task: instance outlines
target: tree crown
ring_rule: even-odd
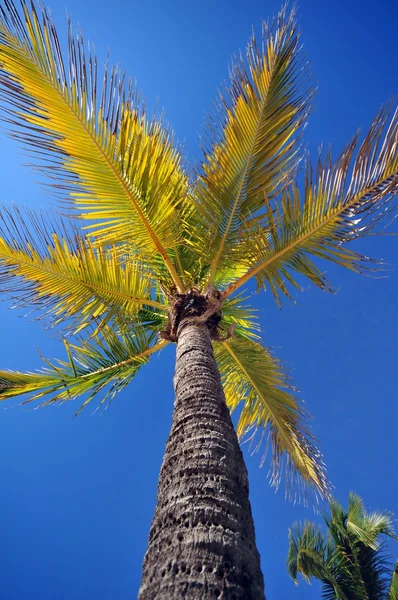
[[[308,67],[300,47],[295,11],[284,8],[271,24],[264,24],[260,44],[252,37],[244,57],[234,60],[229,87],[219,96],[218,111],[205,133],[202,162],[188,171],[183,165],[182,156],[162,118],[148,116],[139,93],[118,69],[105,66],[101,82],[95,53],[87,50],[81,31],[75,34],[69,22],[68,51],[65,56],[49,11],[23,2],[21,12],[8,0],[0,6],[0,95],[11,136],[28,148],[41,172],[68,209],[68,215],[55,225],[48,217],[15,208],[3,208],[0,225],[0,279],[3,289],[23,304],[34,305],[51,324],[62,325],[67,361],[49,362],[41,373],[0,372],[0,398],[30,393],[28,401],[41,399],[42,405],[86,395],[83,407],[100,391],[102,404],[130,381],[150,356],[178,337],[178,321],[189,316],[211,325],[215,352],[230,410],[243,405],[238,424],[239,436],[260,432],[259,440],[268,439],[272,449],[271,483],[276,486],[285,472],[288,495],[307,487],[326,496],[329,490],[323,463],[307,425],[307,416],[280,361],[261,343],[257,320],[243,286],[256,280],[258,290],[269,289],[278,303],[284,295],[290,298],[303,276],[323,289],[332,289],[317,261],[323,258],[361,273],[376,264],[348,248],[347,243],[366,234],[381,221],[389,220],[396,208],[393,199],[398,183],[398,114],[390,104],[379,111],[361,145],[356,134],[335,162],[329,153],[313,168],[302,147],[302,135],[311,106]]]

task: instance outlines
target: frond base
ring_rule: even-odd
[[[220,327],[220,322],[222,318],[222,307],[223,297],[221,292],[214,288],[210,290],[205,294],[201,293],[197,288],[191,288],[187,293],[177,293],[170,301],[170,307],[168,315],[168,322],[166,328],[160,332],[160,337],[168,341],[177,342],[179,334],[182,328],[189,324],[206,325],[210,332],[212,339],[219,341],[225,338]],[[227,338],[231,335],[230,331],[227,335]]]

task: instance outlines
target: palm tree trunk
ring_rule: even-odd
[[[139,593],[139,600],[207,599],[264,600],[263,577],[260,568],[260,559],[255,543],[254,527],[248,495],[248,477],[241,450],[227,407],[212,347],[209,331],[205,325],[188,324],[179,332],[174,382],[175,402],[172,425],[159,478],[157,504],[150,532],[148,549],[144,560],[142,584]]]

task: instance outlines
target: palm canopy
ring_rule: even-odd
[[[327,537],[312,522],[295,523],[289,533],[289,547],[287,563],[289,573],[297,585],[299,573],[309,583],[314,577],[323,583],[323,597],[328,600],[396,600],[398,592],[397,561],[395,568],[391,566],[384,552],[383,542],[388,537],[396,539],[393,529],[391,515],[377,511],[369,513],[365,510],[362,500],[357,495],[350,493],[347,512],[335,499],[330,502],[330,513],[323,516],[328,530]]]
[[[195,293],[208,301],[207,315],[217,316],[213,333],[215,352],[230,409],[244,404],[238,422],[239,435],[260,431],[260,439],[269,438],[273,453],[272,483],[277,486],[284,471],[289,492],[305,487],[327,495],[328,487],[322,461],[306,424],[307,417],[280,362],[261,344],[257,321],[242,287],[254,278],[259,288],[269,288],[277,301],[298,286],[303,275],[322,288],[331,288],[316,263],[323,257],[358,272],[366,268],[369,259],[347,248],[345,243],[366,234],[382,219],[388,219],[395,209],[392,199],[398,187],[398,116],[391,106],[381,109],[357,152],[358,138],[353,139],[334,163],[329,155],[312,168],[301,147],[301,137],[311,105],[307,66],[300,50],[295,13],[284,9],[270,26],[264,25],[261,43],[251,40],[244,59],[237,59],[231,71],[231,82],[219,100],[219,114],[207,131],[203,162],[191,171],[184,169],[181,153],[161,118],[148,117],[137,91],[117,68],[105,68],[101,83],[95,55],[86,48],[81,32],[75,35],[69,22],[68,51],[65,55],[49,12],[23,2],[20,12],[11,0],[3,0],[0,6],[0,93],[10,134],[30,150],[36,165],[69,211],[61,224],[54,225],[47,217],[4,207],[0,225],[0,281],[2,290],[39,310],[51,325],[62,324],[68,360],[50,364],[39,374],[0,372],[0,397],[5,398],[29,392],[29,401],[47,396],[46,404],[88,394],[84,405],[99,391],[112,395],[130,380],[150,356],[175,339],[170,317],[181,299]],[[300,164],[307,163],[305,182],[299,185],[297,177]]]

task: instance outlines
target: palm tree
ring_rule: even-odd
[[[390,515],[376,511],[372,513],[366,513],[362,500],[357,495],[350,493],[347,512],[336,500],[330,500],[330,514],[325,514],[324,518],[328,531],[327,537],[314,523],[294,524],[289,533],[288,570],[291,577],[298,583],[297,577],[300,573],[309,584],[314,577],[323,583],[323,598],[330,600],[396,600],[398,596],[398,561],[393,569],[389,563],[383,549],[382,536],[395,538]]]
[[[256,435],[272,453],[271,484],[277,487],[284,475],[287,495],[298,498],[306,491],[323,497],[330,493],[323,463],[308,427],[306,414],[280,362],[261,342],[257,321],[243,288],[246,284],[269,289],[278,303],[300,286],[303,276],[324,290],[331,287],[317,263],[322,257],[360,273],[374,263],[345,246],[394,214],[392,200],[398,186],[398,116],[391,105],[380,110],[360,146],[356,135],[334,163],[329,153],[313,170],[301,147],[301,137],[311,106],[308,69],[301,52],[294,11],[282,10],[275,22],[264,26],[261,45],[252,38],[245,59],[237,59],[231,73],[231,82],[208,129],[202,164],[191,170],[183,167],[181,154],[162,119],[148,117],[136,90],[116,68],[105,70],[101,85],[95,55],[87,49],[80,31],[76,36],[69,25],[67,58],[48,10],[23,5],[20,13],[11,0],[2,0],[0,11],[0,93],[11,135],[29,148],[37,166],[64,202],[66,215],[55,224],[51,217],[14,208],[2,208],[0,235],[0,282],[4,291],[35,308],[53,325],[60,326],[67,359],[49,362],[40,373],[0,372],[0,396],[4,399],[29,393],[26,402],[39,401],[42,406],[83,396],[82,409],[100,393],[100,404],[111,401],[149,359],[168,344],[176,344],[175,401],[172,426],[159,479],[157,503],[144,564],[140,598],[264,598],[263,583],[248,495],[248,477],[237,438]],[[236,433],[229,413],[240,406]],[[305,181],[298,184],[299,166],[307,162]]]

